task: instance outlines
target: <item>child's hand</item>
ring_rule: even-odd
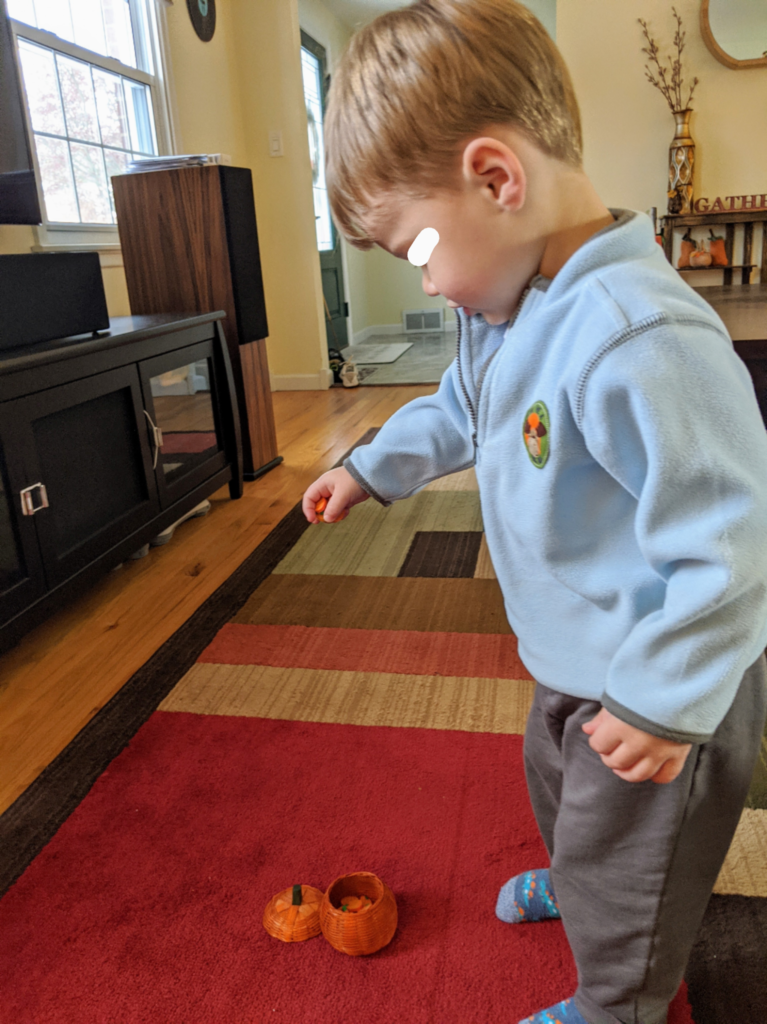
[[[603,763],[621,779],[631,782],[639,782],[651,779],[659,784],[673,781],[680,773],[691,748],[691,744],[684,744],[660,738],[629,725],[603,708],[596,716],[581,727],[590,737],[589,746],[600,755]]]
[[[323,514],[324,523],[335,522],[345,510],[366,500],[369,496],[343,467],[326,472],[308,488],[303,496],[302,509],[307,520],[312,524],[320,521],[315,511],[316,504],[322,496],[328,499],[328,504]]]

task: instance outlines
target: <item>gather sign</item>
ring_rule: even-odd
[[[695,212],[700,214],[711,213],[746,211],[767,210],[767,194],[746,195],[718,197],[711,203],[708,198],[703,197],[694,201],[693,205]]]

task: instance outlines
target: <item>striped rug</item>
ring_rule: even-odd
[[[534,683],[518,656],[484,538],[476,479],[472,469],[432,483],[413,498],[385,509],[371,500],[356,508],[344,523],[311,527],[218,635],[160,706],[160,710],[348,724],[523,734]],[[715,892],[767,898],[767,742],[763,741],[762,756],[741,821]]]
[[[14,1022],[58,1021],[62,998],[81,1008],[77,1020],[193,1020],[202,1024],[271,1020],[288,1024],[407,1020],[409,1024],[487,1024],[539,1008],[524,999],[556,997],[563,979],[575,980],[559,923],[516,932],[531,971],[515,969],[500,946],[510,930],[495,932],[489,893],[473,891],[470,870],[489,886],[542,853],[522,784],[521,739],[534,685],[518,656],[485,542],[475,475],[469,471],[435,482],[410,500],[386,509],[368,500],[343,523],[308,527],[296,509],[233,577],[130,684],[0,821],[0,839],[8,840],[7,880],[17,877],[41,847],[38,835],[50,840],[0,904],[0,929],[11,938],[12,955],[0,975],[0,1005],[16,1006]],[[767,746],[735,839],[723,869],[669,1024],[767,1021]],[[320,876],[298,880],[327,887],[327,872],[375,867],[401,898],[400,932],[388,952],[366,961],[325,960],[322,941],[277,950],[258,932],[260,907],[276,889],[296,882],[289,871],[314,863]],[[246,909],[209,864],[219,850],[227,864],[251,857],[250,876],[265,888]],[[76,954],[100,948],[99,997],[84,1004],[67,979],[86,969]],[[470,909],[463,925],[448,894],[429,884],[429,871],[467,887]],[[79,871],[91,843],[100,848],[92,870],[104,902],[94,903]],[[158,971],[156,959],[175,957],[198,1010],[189,1018],[189,992],[174,995],[173,970]],[[50,943],[29,927],[46,903],[60,908]],[[99,946],[82,934],[97,911],[111,918]],[[429,893],[441,933],[431,933],[429,913],[415,914],[419,888]],[[272,864],[287,815],[297,845]],[[519,980],[520,1000],[498,994],[500,970]],[[261,762],[271,781],[254,791],[243,780]],[[158,906],[149,883],[154,877],[173,893]],[[19,992],[22,965],[46,963]],[[454,813],[454,803],[474,805],[482,821]],[[157,935],[165,914],[175,916],[166,941]],[[339,1003],[323,971],[338,971]],[[195,881],[188,893],[169,859]],[[500,806],[516,808],[508,835]],[[206,944],[190,938],[202,928],[212,930]],[[248,958],[261,979],[244,978]],[[555,984],[527,976],[547,970]],[[467,764],[480,790],[467,788]],[[387,780],[385,793],[376,791],[376,774]],[[238,990],[250,1008],[235,1011]],[[530,935],[540,936],[541,948],[526,947]],[[141,912],[152,934],[141,935]],[[160,998],[152,978],[169,989]]]

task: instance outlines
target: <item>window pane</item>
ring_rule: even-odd
[[[35,140],[47,217],[49,221],[73,223],[80,221],[71,170],[69,151],[67,141],[36,135]]]
[[[112,216],[112,220],[116,223],[116,215],[114,204],[113,190],[111,180],[111,176],[127,173],[128,164],[130,159],[130,154],[113,150],[105,149],[104,155]]]
[[[19,52],[24,84],[27,95],[33,129],[37,131],[61,135],[65,134],[65,126],[55,69],[53,52],[19,39]]]
[[[103,144],[127,149],[131,146],[121,77],[93,68],[93,78],[100,129]]]
[[[33,26],[38,28],[35,13],[33,0],[8,0],[7,6],[9,17]]]
[[[82,62],[57,54],[56,58],[67,127],[67,133],[70,138],[95,142],[100,141],[96,108],[90,66]]]
[[[107,42],[107,54],[131,67],[138,67],[137,62],[128,0],[102,0],[103,16]]]
[[[71,143],[70,146],[81,219],[83,223],[112,223],[112,213],[104,166],[103,151],[100,147]]]
[[[74,41],[74,35],[69,0],[35,0],[35,8],[37,16],[37,27],[54,33],[64,39]]]
[[[151,111],[149,91],[143,84],[123,79],[128,107],[128,116],[132,139],[133,148],[141,153],[150,155],[157,153],[154,135],[154,125]]]
[[[110,56],[132,67],[137,67],[129,0],[9,0],[9,12],[11,17],[54,33],[60,37],[103,55]]]
[[[301,52],[303,85],[307,114],[310,156],[312,168],[315,217],[318,251],[327,251],[334,249],[333,231],[324,173],[325,156],[324,147],[323,114],[321,96],[321,81],[320,62],[312,53],[302,48]]]
[[[130,154],[119,151],[105,149],[104,154],[106,166],[106,171],[108,179],[115,175],[127,173],[128,164],[131,158]]]
[[[74,32],[74,41],[79,45],[100,54],[106,54],[107,50],[101,4],[101,0],[72,0],[71,9]]]
[[[21,68],[30,112],[46,210],[46,220],[52,223],[115,224],[116,220],[110,177],[127,172],[130,159],[158,153],[152,102],[152,89],[143,83],[101,68],[86,59],[77,59],[59,51],[56,45],[44,46],[20,37],[18,41]],[[131,13],[133,0],[7,0],[14,15],[77,44],[136,66],[136,51]]]

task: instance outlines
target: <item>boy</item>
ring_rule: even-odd
[[[435,395],[414,400],[394,415],[371,442],[307,489],[303,511],[315,523],[314,503],[325,496],[327,523],[370,495],[385,505],[412,494],[434,478],[475,465],[487,540],[521,657],[538,683],[524,743],[529,792],[552,865],[509,880],[499,893],[497,915],[510,923],[561,915],[578,969],[579,985],[559,1004],[525,1019],[538,1024],[662,1024],[681,980],[697,929],[738,821],[757,753],[766,702],[763,650],[767,641],[767,439],[749,377],[716,314],[668,265],[645,216],[606,209],[582,170],[579,113],[567,70],[545,30],[516,0],[420,0],[412,6],[383,16],[357,34],[333,82],[327,121],[329,193],[336,221],[350,242],[364,249],[377,244],[396,256],[429,250],[422,268],[424,292],[443,295],[458,313],[458,354]]]

